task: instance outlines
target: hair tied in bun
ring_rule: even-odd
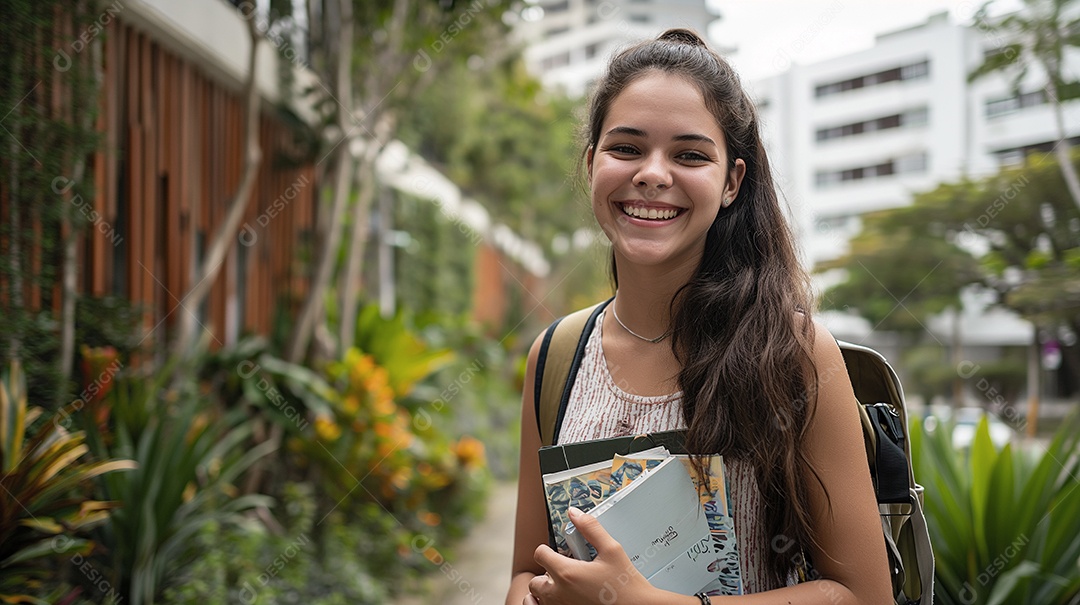
[[[680,28],[666,30],[658,38],[658,40],[670,42],[678,44],[683,44],[691,46],[706,47],[706,42],[694,32],[688,29]]]

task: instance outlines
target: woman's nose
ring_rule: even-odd
[[[664,158],[658,157],[658,153],[645,157],[642,163],[633,178],[635,187],[643,187],[647,189],[654,187],[658,189],[669,188],[672,183],[672,176]]]

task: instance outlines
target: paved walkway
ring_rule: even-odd
[[[486,515],[454,549],[453,558],[441,564],[440,569],[430,574],[420,596],[410,596],[398,600],[394,605],[503,605],[509,585],[517,490],[517,486],[515,482],[494,484],[491,492]]]

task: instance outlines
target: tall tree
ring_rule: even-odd
[[[182,298],[189,309],[198,309],[209,294],[229,252],[236,243],[238,230],[251,198],[252,191],[262,155],[259,139],[260,98],[257,86],[257,59],[259,46],[265,32],[260,29],[253,5],[246,5],[248,13],[244,14],[249,43],[249,52],[242,95],[244,105],[243,166],[239,182],[231,198],[225,203],[228,210],[224,220],[218,227],[211,238],[203,261],[191,278],[191,284]],[[180,313],[177,335],[173,344],[173,354],[180,358],[186,358],[191,353],[198,335],[198,320],[192,311]]]
[[[501,59],[477,57],[453,67],[440,84],[417,96],[413,110],[403,117],[403,138],[492,213],[493,217],[532,241],[548,245],[556,235],[591,225],[591,214],[584,188],[575,186],[574,173],[583,148],[577,136],[577,114],[585,103],[542,88],[538,79],[527,71],[522,56],[510,53]]]
[[[993,294],[996,305],[1013,311],[1049,332],[1080,336],[1080,210],[1073,203],[1054,155],[1035,155],[1020,167],[1007,168],[987,178],[940,185],[934,190],[916,196],[911,206],[889,211],[868,218],[847,255],[824,265],[818,270],[846,269],[846,279],[825,292],[824,308],[850,308],[872,322],[893,329],[911,328],[906,315],[894,312],[902,301],[904,310],[924,324],[929,315],[956,303],[959,290],[973,286]],[[1063,346],[1064,370],[1074,377],[1080,376],[1080,346]],[[1080,164],[1080,154],[1073,153],[1073,166]]]
[[[851,240],[849,252],[840,258],[820,264],[817,270],[821,272],[838,269],[844,270],[844,280],[827,290],[822,299],[822,308],[837,310],[853,310],[870,322],[875,329],[900,332],[910,336],[923,332],[929,317],[960,305],[960,295],[962,288],[980,277],[976,261],[969,253],[938,232],[930,231],[909,218],[914,207],[886,210],[864,216],[861,232]],[[955,196],[964,185],[946,186],[917,198],[915,205],[938,204]]]
[[[357,187],[342,224],[326,224],[320,239],[318,258],[343,259],[336,277],[320,263],[318,276],[308,293],[300,317],[291,336],[288,357],[299,360],[307,350],[317,318],[325,321],[322,311],[327,295],[336,295],[338,321],[335,348],[342,350],[352,345],[363,274],[363,262],[368,239],[368,219],[377,190],[375,164],[384,147],[397,136],[401,113],[416,95],[447,75],[448,67],[474,56],[495,53],[508,32],[501,16],[512,6],[509,0],[444,3],[427,0],[351,0],[354,32],[349,61],[351,73],[349,104],[331,93],[332,111],[339,131],[330,153],[338,154],[350,151],[356,154],[355,170]],[[332,0],[308,0],[307,13],[313,17],[313,32],[328,40],[340,25],[329,20],[340,17],[342,11],[329,9]],[[348,228],[343,250],[331,247],[330,230]],[[327,67],[336,62],[312,57],[316,70],[328,75]],[[331,293],[330,283],[336,284],[337,290]]]
[[[346,140],[352,118],[352,51],[354,34],[353,0],[338,0],[334,3],[309,2],[307,7],[313,46],[320,41],[324,56],[312,66],[334,74],[327,80],[337,101],[335,106],[336,124],[339,140],[330,152],[334,158],[334,178],[328,196],[330,200],[329,212],[320,212],[320,242],[313,281],[295,323],[285,358],[296,363],[302,360],[313,330],[324,307],[323,296],[330,284],[342,236],[341,227],[351,189],[354,163],[350,145]],[[325,31],[333,26],[337,35],[330,38]],[[324,21],[323,16],[331,17]]]
[[[1032,67],[1038,67],[1046,81],[1043,88],[1053,110],[1058,139],[1054,148],[1055,156],[1074,204],[1080,209],[1080,178],[1071,160],[1070,145],[1066,131],[1063,106],[1066,102],[1080,98],[1080,81],[1066,71],[1065,56],[1080,49],[1080,11],[1076,0],[1024,0],[1022,9],[1002,18],[991,17],[989,12],[994,0],[990,0],[977,11],[974,20],[977,28],[1004,42],[988,55],[983,63],[970,74],[969,80],[975,80],[993,73],[1001,73],[1011,76],[1014,94],[1019,95],[1024,81]]]

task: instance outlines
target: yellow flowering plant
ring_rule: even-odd
[[[444,525],[444,521],[461,518],[470,507],[467,502],[480,500],[487,473],[483,443],[472,437],[451,438],[431,422],[429,416],[416,414],[403,404],[387,369],[376,362],[373,356],[354,348],[346,352],[343,359],[327,367],[327,377],[338,391],[328,411],[313,418],[311,439],[294,439],[291,446],[318,467],[324,479],[320,484],[326,507],[346,514],[374,501],[388,511],[410,532],[457,531]]]

